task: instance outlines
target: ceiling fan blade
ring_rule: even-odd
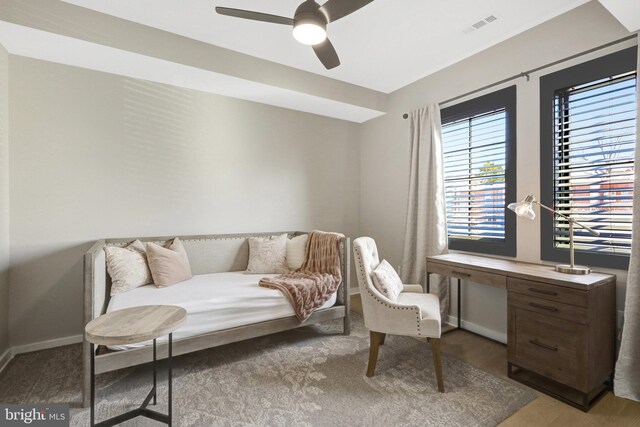
[[[329,0],[318,9],[326,14],[328,18],[328,22],[332,22],[344,17],[360,9],[373,1],[374,0]]]
[[[332,69],[340,65],[340,61],[334,47],[327,37],[327,39],[321,43],[311,46],[319,59],[325,67],[327,69]]]
[[[274,15],[257,12],[238,9],[223,7],[216,7],[215,9],[218,14],[252,20],[286,25],[293,25],[293,19],[285,17]]]

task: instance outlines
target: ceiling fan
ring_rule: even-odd
[[[326,69],[332,69],[341,64],[334,47],[327,37],[326,29],[327,25],[354,12],[372,2],[374,0],[328,0],[321,7],[315,0],[306,0],[297,7],[293,18],[290,18],[258,12],[224,7],[215,7],[218,14],[264,22],[293,26],[293,37],[302,44],[311,45],[315,53]]]

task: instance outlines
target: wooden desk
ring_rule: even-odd
[[[460,284],[461,280],[507,289],[508,303],[508,373],[509,377],[531,386],[575,407],[587,412],[609,388],[614,365],[615,337],[615,275],[592,273],[588,275],[574,275],[555,272],[555,267],[466,254],[457,253],[430,257],[426,259],[427,290],[430,275],[435,274],[458,279],[458,327],[462,316],[460,309]]]

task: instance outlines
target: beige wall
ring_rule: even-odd
[[[373,236],[377,241],[381,254],[395,265],[401,262],[407,196],[409,153],[407,122],[401,118],[402,113],[435,102],[439,102],[534,68],[618,39],[630,34],[597,1],[585,5],[395,92],[389,98],[389,114],[368,122],[361,126],[361,234]],[[532,75],[528,83],[524,78],[504,86],[517,84],[517,191],[519,198],[529,194],[539,194],[539,76],[612,51],[610,49]],[[464,294],[463,317],[477,326],[494,332],[494,338],[506,337],[506,292],[483,286],[467,286]],[[540,263],[540,222],[517,221],[517,259]],[[622,309],[626,272],[618,272],[618,308]],[[635,44],[631,42],[612,48],[618,49]]]
[[[386,101],[390,114],[362,125],[96,72],[11,55],[10,93],[11,157],[7,155],[6,122],[0,114],[0,228],[0,272],[7,272],[7,252],[10,243],[10,345],[17,346],[80,334],[82,329],[82,255],[93,240],[104,237],[323,228],[376,238],[382,255],[394,265],[401,263],[409,161],[407,123],[400,116],[406,111],[449,98],[524,71],[628,35],[622,26],[595,1],[391,94]],[[518,195],[539,194],[538,72],[528,82],[518,79]],[[506,292],[475,285],[465,291],[465,319],[499,338],[506,332]],[[539,262],[539,222],[518,222],[518,259]],[[6,283],[0,273],[0,313],[7,304]],[[625,274],[619,271],[618,306],[623,302]],[[7,56],[0,51],[0,70],[6,70]],[[0,314],[0,354],[5,328]],[[4,232],[9,225],[6,206],[10,207],[10,233]],[[6,73],[0,80],[0,87],[6,89]],[[543,71],[545,73],[570,65],[574,62]],[[0,103],[6,117],[7,104]]]
[[[93,240],[105,237],[318,229],[337,230],[353,237],[357,230],[359,196],[359,149],[356,124],[248,102],[20,57],[11,56],[11,124],[12,128],[10,174],[11,215],[10,328],[13,347],[82,333],[82,256]]]
[[[9,305],[9,285],[8,281],[9,259],[9,144],[8,140],[9,132],[8,120],[9,86],[9,54],[0,44],[0,359],[8,349],[9,345],[8,313]]]

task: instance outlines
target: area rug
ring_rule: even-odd
[[[534,392],[514,382],[491,375],[451,356],[443,355],[445,394],[437,391],[430,349],[425,342],[406,337],[389,336],[381,348],[375,377],[367,379],[365,372],[368,356],[368,333],[360,316],[356,315],[353,320],[351,336],[340,335],[342,323],[337,321],[308,327],[181,356],[174,359],[174,426],[495,426],[537,396]],[[25,366],[24,360],[16,360],[0,381],[0,403],[74,402],[77,407],[80,400],[80,346],[69,346],[33,355],[46,365],[40,374]],[[145,365],[99,376],[97,387],[97,421],[133,408],[142,401],[149,389],[152,367]],[[89,409],[71,407],[71,426],[89,426]],[[158,411],[166,411],[166,376],[159,376]],[[126,426],[149,426],[160,425],[154,421],[140,418],[127,422]],[[32,378],[33,383],[24,387],[25,378]]]

